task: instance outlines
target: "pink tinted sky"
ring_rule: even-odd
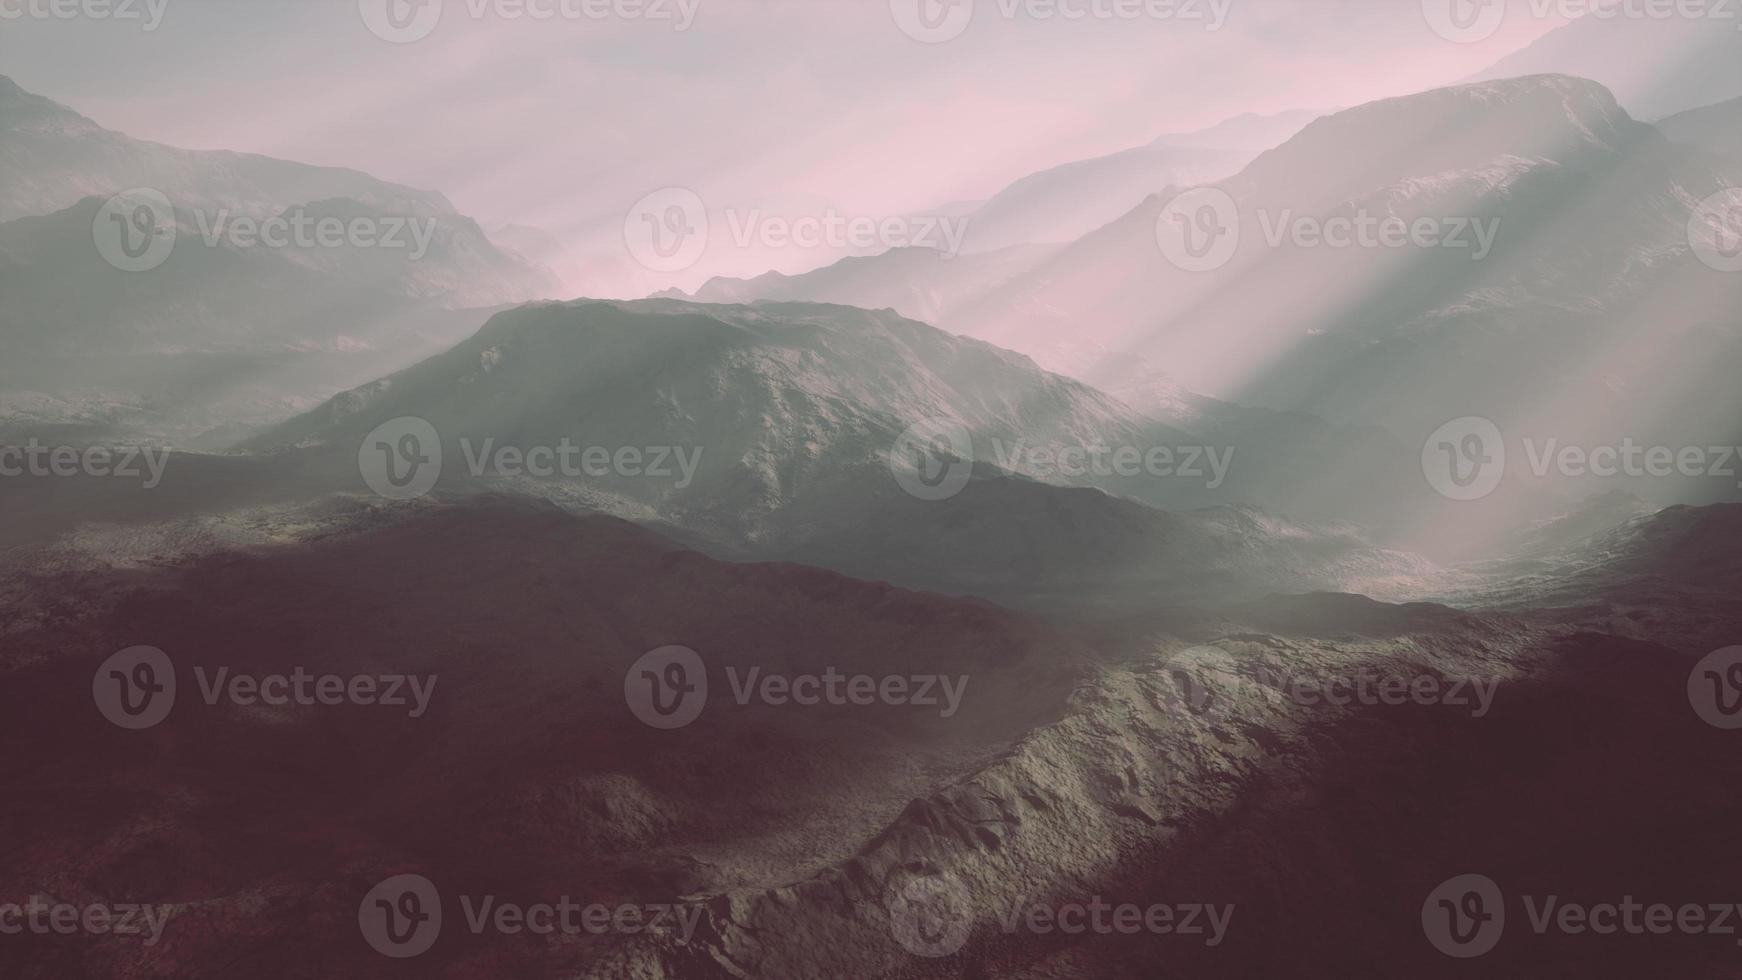
[[[669,184],[693,187],[714,207],[836,208],[874,217],[983,197],[1035,169],[1145,143],[1160,134],[1204,128],[1234,114],[1349,105],[1457,81],[1565,22],[1514,16],[1494,38],[1479,44],[1451,44],[1428,30],[1418,3],[1363,0],[1230,0],[1221,30],[1178,19],[1038,19],[1029,7],[1007,19],[998,0],[982,0],[966,33],[944,44],[921,44],[897,30],[889,0],[701,0],[689,31],[647,20],[533,20],[467,11],[477,0],[451,0],[435,33],[416,43],[393,46],[368,33],[355,0],[267,3],[250,0],[169,0],[162,25],[151,34],[119,23],[14,20],[0,27],[0,72],[132,135],[185,146],[245,150],[359,169],[443,192],[486,226],[523,222],[572,238],[611,226],[640,195]],[[1108,0],[1061,0],[1080,10]]]

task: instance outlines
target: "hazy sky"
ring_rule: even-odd
[[[489,227],[515,221],[571,237],[612,225],[643,194],[669,184],[695,188],[711,206],[838,207],[851,214],[882,215],[983,197],[1036,168],[1146,143],[1159,134],[1203,128],[1238,113],[1349,105],[1460,80],[1565,21],[1519,16],[1482,44],[1453,44],[1433,34],[1414,0],[1187,0],[1196,19],[1092,16],[1120,0],[1024,0],[1009,17],[1000,8],[1017,0],[980,0],[963,34],[944,43],[924,44],[899,30],[891,5],[919,0],[698,0],[689,30],[674,30],[674,21],[618,17],[535,20],[514,14],[521,1],[541,9],[564,0],[450,0],[432,34],[413,43],[392,44],[370,32],[356,0],[150,0],[168,5],[155,32],[135,22],[33,18],[0,20],[0,73],[132,135],[190,147],[236,149],[357,168],[442,192]],[[1045,15],[1055,5],[1092,14],[1074,21]],[[1217,31],[1205,25],[1224,4],[1226,21]],[[3,10],[51,0],[0,0]]]

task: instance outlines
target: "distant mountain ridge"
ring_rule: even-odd
[[[1029,603],[1064,594],[1067,582],[1093,581],[1114,606],[1159,593],[1206,595],[1320,582],[1383,582],[1422,570],[1421,560],[1372,547],[1354,527],[1297,523],[1236,505],[1311,499],[1304,485],[1335,476],[1343,461],[1383,455],[1305,427],[1289,460],[1286,441],[1262,433],[1240,438],[1222,481],[1200,455],[1198,477],[1066,472],[1035,461],[1026,449],[1211,446],[1200,436],[1155,422],[1083,384],[1044,372],[1025,357],[883,312],[814,304],[712,306],[669,300],[532,304],[498,316],[476,336],[446,353],[346,394],[242,446],[250,452],[295,452],[326,460],[344,487],[353,485],[363,437],[391,419],[413,417],[430,422],[441,441],[445,492],[514,491],[651,523],[722,554],[799,561],[921,588]],[[681,447],[700,450],[700,466],[685,480],[617,474],[554,479],[467,470],[487,442],[518,451],[534,446]],[[973,464],[956,494],[930,501],[906,493],[896,477],[904,429],[929,422],[961,426]],[[1344,478],[1380,482],[1349,463]],[[1165,513],[1156,506],[1211,508],[1194,514]]]
[[[1701,147],[1713,152],[1742,159],[1742,96],[1718,104],[1692,109],[1658,121],[1654,124],[1665,136],[1675,142]]]
[[[177,206],[226,208],[255,217],[269,217],[296,205],[332,198],[350,198],[384,210],[410,210],[419,214],[456,214],[444,195],[380,180],[357,170],[309,165],[257,155],[224,151],[187,150],[136,139],[103,127],[66,106],[23,90],[11,79],[0,74],[0,222],[63,210],[90,196],[108,197],[123,190],[146,186],[165,193]]]
[[[1592,79],[1607,87],[1636,119],[1651,121],[1742,95],[1742,13],[1728,3],[1694,4],[1695,15],[1662,16],[1661,9],[1649,16],[1614,14],[1603,16],[1587,15],[1554,30],[1465,81],[1478,82],[1541,74],[1560,74]],[[1628,5],[1629,10],[1645,9],[1651,5]]]

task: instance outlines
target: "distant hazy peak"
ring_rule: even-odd
[[[76,133],[103,131],[101,126],[73,110],[48,98],[26,91],[7,76],[0,75],[0,131],[24,130]]]
[[[1397,161],[1409,160],[1414,175],[1449,174],[1480,169],[1506,158],[1540,159],[1567,165],[1592,153],[1612,152],[1630,145],[1650,129],[1632,120],[1602,84],[1565,75],[1538,75],[1460,85],[1380,100],[1317,119],[1288,142],[1259,156],[1232,184],[1242,188],[1313,188],[1333,197],[1361,193],[1395,182]],[[1297,206],[1325,204],[1329,201],[1297,201]]]

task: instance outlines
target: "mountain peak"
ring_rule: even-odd
[[[1330,203],[1394,181],[1397,161],[1409,160],[1413,175],[1471,172],[1505,158],[1521,158],[1574,166],[1594,155],[1612,155],[1651,133],[1649,128],[1633,120],[1602,84],[1574,76],[1546,74],[1471,83],[1377,101],[1317,119],[1287,143],[1260,156],[1235,182],[1244,187],[1315,188]]]

